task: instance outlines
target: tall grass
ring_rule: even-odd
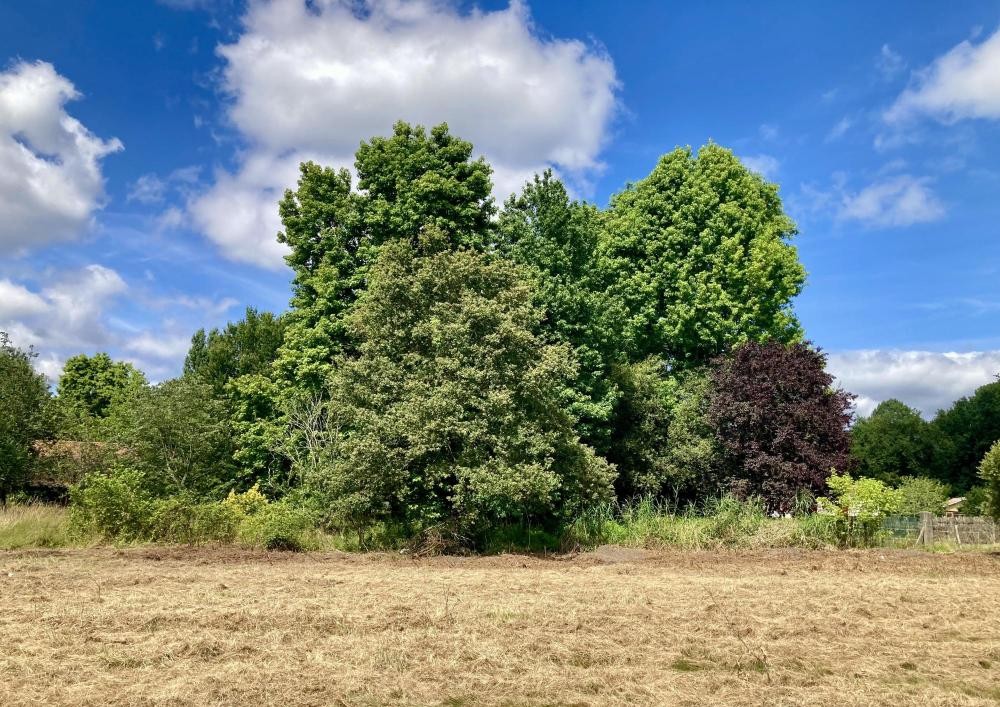
[[[0,549],[6,550],[26,548],[40,548],[62,547],[81,543],[82,539],[71,534],[69,512],[67,508],[58,506],[37,504],[9,505],[0,508]]]
[[[700,512],[693,508],[679,511],[648,497],[621,504],[607,504],[590,509],[568,527],[564,535],[564,545],[573,548],[588,548],[603,544],[615,544],[635,547],[656,548],[675,547],[683,549],[798,547],[817,548],[835,545],[835,539],[828,519],[815,515],[789,518],[770,518],[758,500],[741,500],[731,496],[725,496],[708,504]]]

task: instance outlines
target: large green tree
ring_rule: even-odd
[[[145,375],[130,363],[123,361],[115,361],[106,353],[98,353],[92,356],[81,354],[69,358],[64,365],[59,381],[57,391],[58,397],[65,410],[72,410],[84,416],[92,418],[102,418],[107,416],[112,405],[131,390],[146,384]]]
[[[630,348],[635,361],[651,355],[661,357],[674,369],[702,365],[744,341],[775,340],[786,343],[798,340],[802,332],[789,304],[802,288],[805,272],[789,239],[795,234],[795,226],[783,210],[777,187],[746,168],[730,150],[711,143],[696,153],[680,148],[662,157],[651,174],[615,196],[606,215],[601,251],[604,269],[611,274],[610,291],[625,303],[629,315],[622,324],[622,343]]]
[[[857,421],[852,428],[852,453],[858,461],[860,474],[873,477],[893,486],[898,485],[904,478],[921,476],[934,477],[940,474],[948,452],[945,440],[939,429],[927,423],[917,411],[894,399],[881,402],[870,415]]]
[[[33,352],[20,350],[12,344],[7,333],[0,330],[0,504],[5,504],[10,494],[21,489],[28,480],[34,466],[37,462],[37,449],[35,442],[51,436],[50,417],[48,407],[50,396],[47,383],[43,375],[35,372],[32,366]]]
[[[951,485],[954,492],[963,493],[976,484],[979,464],[994,443],[1000,439],[1000,382],[993,382],[980,387],[971,396],[960,399],[949,409],[938,413],[932,422],[932,428],[940,432],[947,440],[949,453],[943,465],[944,469],[938,476]]]
[[[422,229],[432,225],[454,242],[481,248],[489,242],[495,208],[491,195],[490,167],[483,159],[472,159],[472,144],[451,135],[444,123],[429,130],[398,121],[390,138],[377,137],[361,145],[356,153],[357,191],[352,193],[350,172],[336,171],[310,163],[303,164],[297,189],[287,191],[279,206],[284,229],[277,238],[291,248],[286,260],[293,270],[293,294],[285,339],[277,364],[279,376],[300,386],[319,389],[332,369],[332,363],[340,354],[350,354],[356,344],[345,326],[345,314],[365,288],[367,273],[383,244],[400,239],[415,243]]]
[[[608,449],[611,431],[609,422],[620,394],[610,375],[612,366],[624,358],[618,347],[617,324],[624,315],[623,308],[603,290],[601,277],[595,268],[600,216],[594,206],[571,200],[563,184],[548,171],[527,184],[519,196],[512,196],[505,204],[499,218],[498,238],[499,252],[515,262],[525,266],[535,282],[536,300],[546,313],[541,328],[549,342],[569,344],[579,365],[579,372],[573,384],[579,398],[571,406],[573,414],[581,419],[581,431],[586,441],[604,452]]]
[[[284,338],[284,321],[270,312],[260,312],[249,306],[242,320],[228,324],[221,330],[214,328],[207,332],[201,328],[193,335],[190,348],[184,363],[184,372],[208,384],[218,393],[223,393],[228,383],[242,376],[269,373]]]
[[[423,231],[418,246],[402,239],[386,247],[350,320],[359,342],[359,356],[340,365],[330,384],[330,425],[336,430],[326,473],[317,481],[328,490],[343,514],[361,521],[381,517],[422,526],[443,523],[474,533],[496,523],[516,521],[553,522],[590,503],[609,499],[613,469],[578,440],[568,402],[574,397],[569,385],[577,371],[567,345],[547,343],[537,330],[545,313],[535,305],[530,280],[510,261],[456,245],[445,231],[432,225]]]

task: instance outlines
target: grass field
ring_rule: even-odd
[[[415,559],[397,555],[255,553],[231,548],[122,548],[0,552],[0,704],[268,704],[571,705],[662,704],[995,704],[1000,698],[1000,556],[986,553],[937,554],[894,551],[651,552],[613,547],[569,557],[545,559],[517,556]]]

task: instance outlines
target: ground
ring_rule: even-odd
[[[517,705],[724,704],[995,704],[1000,698],[1000,555],[984,553],[939,554],[893,551],[650,552],[611,548],[565,557],[410,558],[397,555],[254,553],[228,548],[146,548],[0,552],[0,705],[43,704]]]

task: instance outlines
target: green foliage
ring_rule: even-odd
[[[794,249],[787,241],[796,232],[793,222],[784,214],[777,188],[743,166],[731,151],[711,143],[694,155],[690,149],[677,149],[662,157],[651,174],[615,196],[605,218],[606,230],[601,244],[602,270],[612,274],[611,293],[627,307],[628,317],[623,323],[622,344],[628,346],[636,360],[651,356],[665,357],[673,368],[702,366],[741,342],[774,339],[785,343],[799,340],[802,332],[789,303],[801,290],[806,275]]]
[[[984,456],[979,465],[979,476],[985,483],[988,492],[985,509],[989,515],[996,519],[1000,520],[1000,441],[993,444]]]
[[[947,454],[946,441],[938,428],[931,425],[922,419],[919,412],[894,399],[890,399],[879,404],[869,417],[857,420],[852,429],[852,453],[858,461],[860,473],[880,480],[887,484],[898,485],[904,478],[918,476],[937,476],[942,470]]]
[[[954,491],[961,493],[977,483],[978,469],[981,461],[994,443],[1000,439],[1000,382],[993,382],[977,389],[972,396],[960,399],[949,410],[939,412],[931,425],[947,439],[949,452],[943,465],[945,470],[939,477],[951,486]]]
[[[904,480],[898,487],[901,499],[897,512],[903,515],[917,515],[925,510],[939,515],[950,496],[948,487],[939,481],[924,477],[912,477]]]
[[[315,391],[323,387],[337,357],[352,352],[355,347],[344,316],[366,286],[366,275],[383,244],[401,239],[414,245],[423,228],[434,227],[455,245],[485,246],[495,210],[491,196],[490,167],[481,159],[472,161],[472,144],[452,136],[444,124],[427,131],[398,121],[390,138],[374,138],[358,148],[355,165],[358,176],[358,192],[352,192],[350,173],[303,163],[297,191],[287,191],[279,206],[284,230],[277,238],[291,248],[287,261],[294,273],[292,300],[285,340],[276,365],[279,376],[301,388]]]
[[[579,429],[585,441],[604,452],[609,447],[610,421],[619,394],[609,374],[613,362],[619,358],[617,324],[625,315],[623,307],[604,292],[601,277],[595,267],[600,225],[599,214],[593,206],[570,200],[564,185],[547,170],[525,186],[520,196],[512,197],[505,203],[498,222],[498,249],[506,257],[526,267],[535,281],[536,301],[546,312],[541,328],[549,342],[569,344],[580,368],[572,385],[579,398],[571,403],[571,412],[580,419]]]
[[[720,455],[707,414],[711,381],[706,372],[699,370],[670,374],[662,361],[652,358],[637,363],[616,367],[614,374],[616,383],[622,394],[614,420],[615,435],[609,457],[619,470],[617,485],[620,497],[651,494],[663,496],[678,501],[706,498],[714,494],[718,486]]]
[[[986,516],[990,515],[990,490],[984,483],[971,488],[965,495],[965,501],[961,508],[962,514],[969,516]]]
[[[190,378],[178,378],[154,386],[137,389],[119,404],[113,406],[106,422],[107,433],[118,457],[129,460],[132,465],[143,473],[147,485],[158,494],[166,493],[203,495],[228,489],[236,480],[232,460],[233,449],[230,426],[224,403],[215,397],[210,386]]]
[[[535,331],[543,315],[533,303],[533,292],[519,269],[507,261],[470,250],[449,250],[445,234],[428,228],[418,249],[403,241],[387,247],[351,320],[361,345],[359,358],[344,362],[329,383],[331,424],[334,430],[329,467],[319,482],[339,507],[341,515],[361,523],[384,517],[425,527],[445,522],[471,529],[510,519],[540,519],[551,523],[588,504],[609,498],[613,470],[577,439],[566,403],[573,396],[568,384],[576,370],[567,346],[547,344]]]
[[[198,330],[192,338],[192,343],[184,363],[184,373],[210,385],[218,396],[226,390],[226,385],[242,376],[268,374],[283,340],[285,327],[282,319],[268,312],[261,313],[249,306],[243,320],[227,324],[223,330],[213,329],[207,333],[202,329]]]
[[[883,519],[887,516],[900,512],[904,498],[900,491],[893,489],[877,479],[867,478],[853,479],[850,475],[833,472],[827,481],[832,498],[822,497],[817,498],[819,511],[832,517],[835,521],[838,536],[842,544],[867,546],[873,544],[879,539]]]
[[[13,346],[5,332],[0,331],[0,505],[5,504],[9,495],[23,488],[38,464],[38,457],[35,442],[50,437],[52,433],[52,422],[49,390],[44,376],[35,372],[32,366],[33,351],[23,351]]]
[[[136,389],[146,384],[145,376],[130,363],[121,361],[113,361],[107,353],[98,353],[92,356],[81,354],[69,358],[64,365],[57,389],[58,399],[67,411],[73,410],[80,415],[93,418],[102,418],[108,415],[112,406]]]
[[[126,467],[119,467],[106,474],[96,474],[88,477],[84,483],[71,489],[72,512],[71,521],[76,532],[85,535],[96,535],[105,539],[128,542],[148,538],[156,506],[155,499],[150,492],[143,473],[137,469]]]
[[[308,510],[286,502],[278,502],[265,505],[256,512],[247,516],[239,529],[239,539],[242,544],[251,547],[269,550],[301,551],[309,548],[311,544],[310,537],[316,526],[315,518]]]

